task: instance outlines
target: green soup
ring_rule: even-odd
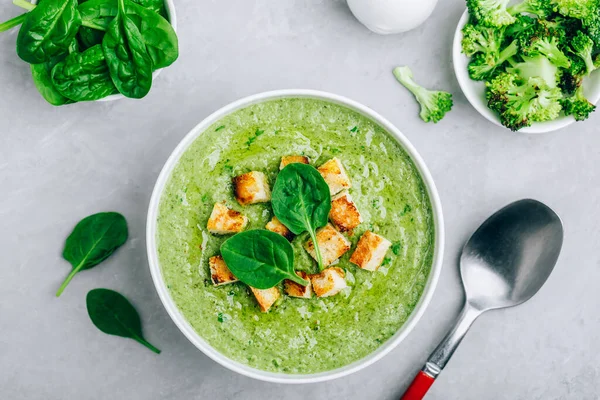
[[[315,373],[341,367],[364,357],[379,347],[404,324],[419,300],[431,269],[434,249],[434,226],[432,209],[424,183],[408,154],[385,130],[369,119],[345,107],[319,100],[291,98],[264,102],[234,112],[211,126],[195,140],[182,156],[169,179],[160,202],[157,235],[159,261],[166,284],[174,301],[189,323],[204,340],[227,357],[262,370],[295,374]],[[266,172],[272,186],[279,170],[280,158],[285,155],[307,155],[315,167],[336,156],[344,163],[353,185],[350,191],[364,221],[349,237],[354,247],[340,259],[338,266],[345,270],[349,287],[334,297],[305,299],[283,296],[268,313],[261,313],[253,296],[242,282],[212,287],[207,259],[219,253],[220,244],[228,237],[209,234],[206,225],[215,202],[225,201],[228,206],[245,214],[250,220],[248,228],[264,228],[273,215],[269,203],[241,207],[235,200],[232,190],[232,177],[252,170]],[[363,271],[348,261],[356,243],[366,229],[384,236],[394,244],[378,272]],[[308,236],[304,233],[293,240],[297,269],[316,273],[316,264],[302,247]]]

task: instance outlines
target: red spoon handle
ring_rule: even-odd
[[[431,386],[434,382],[435,378],[429,375],[422,371],[419,372],[401,399],[402,400],[422,400]]]

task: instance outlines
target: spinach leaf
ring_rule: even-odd
[[[27,14],[21,27],[17,39],[17,53],[21,59],[32,64],[50,61],[52,57],[67,51],[81,24],[81,18],[77,10],[77,0],[45,0]]]
[[[273,232],[265,230],[249,230],[235,235],[223,243],[221,247],[221,254],[227,266],[238,279],[248,285],[258,289],[267,289],[276,285],[286,278],[305,286],[309,283],[295,274],[294,267],[294,256],[293,249],[289,241],[282,236]]]
[[[143,338],[140,318],[138,313],[129,301],[123,296],[117,292],[111,290],[99,288],[91,290],[86,297],[86,304],[89,316],[96,327],[104,333],[133,339],[145,346],[159,355],[160,350],[155,347]]]
[[[272,205],[275,216],[296,235],[307,230],[314,244],[320,271],[324,268],[321,254],[316,237],[316,230],[326,225],[331,207],[331,198],[328,185],[318,171],[314,167],[304,164],[294,163],[288,165],[279,173],[272,192]]]
[[[102,45],[112,80],[120,93],[127,97],[134,98],[143,98],[150,90],[152,83],[152,60],[147,51],[146,46],[139,29],[125,11],[125,0],[118,0],[119,12],[109,26]]]
[[[130,1],[125,1],[125,7],[127,14],[138,28],[143,38],[152,61],[154,69],[164,68],[170,65],[178,59],[178,38],[172,26],[166,19],[152,11]],[[90,0],[79,7],[79,11],[86,26],[91,26],[98,30],[106,30],[118,13],[118,0]]]
[[[57,106],[74,103],[74,101],[62,95],[54,86],[51,76],[51,72],[54,66],[66,58],[68,54],[64,53],[54,57],[49,61],[39,64],[30,64],[33,79],[35,86],[46,101],[51,104]],[[75,53],[78,49],[78,44],[76,40],[73,40],[69,48],[69,53]]]
[[[96,45],[81,53],[75,53],[71,54],[53,68],[51,75],[53,84],[56,90],[63,96],[75,101],[91,101],[100,99],[117,92],[114,84],[111,78],[104,54],[100,45]]]
[[[79,271],[89,269],[97,265],[106,259],[118,248],[125,243],[128,236],[128,232],[126,220],[121,214],[113,212],[93,214],[85,218],[78,223],[66,241],[63,256],[66,260],[70,262],[73,268],[57,292],[56,297],[60,296],[70,281]]]
[[[133,2],[148,10],[150,10],[158,14],[163,17],[167,18],[167,14],[165,6],[165,0],[133,0]]]
[[[105,32],[87,27],[82,26],[78,33],[78,38],[82,46],[82,49],[85,50],[92,47],[96,45],[101,45]]]

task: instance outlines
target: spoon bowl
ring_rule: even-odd
[[[531,298],[543,285],[551,273],[558,258],[563,240],[563,229],[561,221],[557,214],[544,204],[534,200],[521,200],[502,209],[493,215],[474,233],[465,246],[460,260],[461,274],[468,303],[476,309],[485,310],[515,306]]]

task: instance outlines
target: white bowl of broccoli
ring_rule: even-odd
[[[462,16],[456,29],[453,46],[453,61],[456,77],[463,92],[468,100],[478,112],[494,124],[525,133],[544,133],[558,130],[575,122],[587,119],[595,109],[594,105],[600,100],[600,26],[600,10],[596,21],[586,21],[586,28],[580,20],[562,15],[555,11],[561,6],[549,5],[549,1],[527,0],[507,6],[508,0],[493,0],[497,7],[492,13],[482,8],[483,0],[468,0],[468,8]],[[587,33],[587,29],[598,29],[593,40]],[[588,0],[578,0],[581,5],[587,4],[599,8]],[[595,44],[588,46],[588,38]],[[575,39],[581,29],[582,36]],[[539,18],[533,12],[543,14]],[[568,14],[570,10],[560,10]]]

